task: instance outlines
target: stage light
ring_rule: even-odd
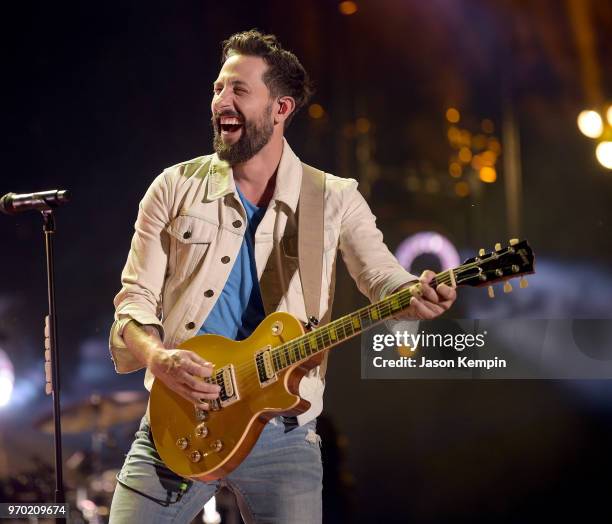
[[[483,119],[481,123],[481,128],[484,132],[488,134],[492,134],[493,133],[495,128],[494,125],[493,121],[489,119]]]
[[[612,126],[612,105],[609,105],[607,111],[607,115],[606,113],[608,123]]]
[[[339,11],[344,15],[351,15],[357,12],[358,8],[356,3],[352,1],[342,1],[339,5]]]
[[[449,172],[451,176],[455,178],[459,178],[461,176],[462,172],[462,168],[460,164],[455,162],[452,162],[449,166]]]
[[[458,123],[460,119],[460,115],[459,111],[455,108],[451,107],[447,109],[446,114],[446,119],[451,123]]]
[[[479,176],[480,180],[486,183],[492,183],[496,181],[497,177],[496,171],[493,167],[487,166],[483,166],[479,172]]]
[[[603,167],[608,169],[612,169],[612,142],[608,141],[604,141],[599,143],[596,149],[596,155],[597,159]]]
[[[308,113],[309,111],[309,116],[314,119],[319,119],[323,117],[324,115],[324,110],[323,108],[320,104],[314,103],[309,106]]]
[[[462,163],[467,164],[471,161],[472,157],[472,153],[469,148],[465,147],[462,147],[459,152],[458,155],[459,159]]]
[[[580,131],[586,136],[590,138],[598,138],[603,133],[603,122],[599,113],[593,110],[585,110],[578,115],[577,124]]]
[[[458,196],[463,198],[464,197],[468,196],[470,191],[469,189],[469,185],[465,182],[464,181],[460,181],[455,184],[455,192]]]
[[[442,270],[444,270],[458,266],[460,262],[459,254],[457,250],[450,240],[438,233],[434,232],[421,232],[406,238],[398,247],[395,254],[398,260],[403,267],[409,271],[411,270],[413,262],[419,256],[425,254],[433,254],[439,259]]]
[[[14,370],[11,362],[8,356],[4,351],[0,349],[0,408],[8,405],[12,397],[14,381]]]

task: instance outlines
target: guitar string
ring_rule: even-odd
[[[276,370],[277,373],[289,367],[308,360],[323,350],[320,346],[335,344],[342,342],[359,334],[364,330],[409,307],[409,303],[412,296],[404,289],[393,295],[405,294],[398,297],[401,308],[395,311],[391,306],[391,296],[377,304],[367,306],[353,313],[340,318],[318,330],[308,333],[273,348],[272,362],[275,367],[277,362],[282,365],[283,361],[287,362],[289,357],[289,364]],[[303,339],[315,338],[317,347],[314,352],[302,358],[300,350],[300,340],[304,348]],[[240,372],[247,369],[245,373],[240,373],[243,378],[248,378],[259,373],[254,362],[248,362],[240,365],[235,369]],[[452,280],[448,271],[436,275],[437,284],[450,284]],[[217,379],[217,375],[204,380],[208,383],[223,386],[223,379]],[[329,332],[332,327],[336,333],[341,329],[344,335],[334,341]],[[368,313],[369,325],[364,326],[361,317],[363,313]],[[382,318],[372,319],[370,313],[373,309],[381,314]],[[360,326],[357,331],[353,328],[355,320],[359,320]],[[243,385],[242,391],[250,390]],[[292,361],[298,354],[300,359]],[[350,325],[350,330],[347,335],[347,329]],[[258,382],[254,386],[260,387]],[[290,356],[291,351],[294,357]],[[284,352],[285,357],[281,358]]]

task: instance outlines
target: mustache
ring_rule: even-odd
[[[223,110],[225,111],[217,112],[213,113],[212,118],[213,120],[217,120],[222,117],[235,117],[243,121],[244,121],[244,119],[243,115],[235,111],[227,110]]]

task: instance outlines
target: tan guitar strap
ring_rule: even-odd
[[[324,213],[325,173],[302,162],[302,178],[300,196],[298,206],[298,262],[307,318],[312,325],[313,316],[316,324],[320,325],[329,322],[331,312],[329,307],[323,318],[319,318],[322,281],[323,276],[324,232]],[[332,303],[335,284],[335,258],[334,260],[330,292],[330,304]],[[327,352],[320,368],[320,375],[324,376],[327,365]]]

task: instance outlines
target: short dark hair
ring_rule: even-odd
[[[222,43],[221,65],[231,56],[236,54],[261,57],[269,67],[262,79],[268,88],[272,96],[291,96],[295,101],[296,105],[295,110],[287,118],[285,128],[289,124],[293,117],[310,99],[314,91],[314,87],[306,71],[296,56],[288,50],[283,49],[276,36],[271,34],[265,34],[255,29],[234,34]]]

